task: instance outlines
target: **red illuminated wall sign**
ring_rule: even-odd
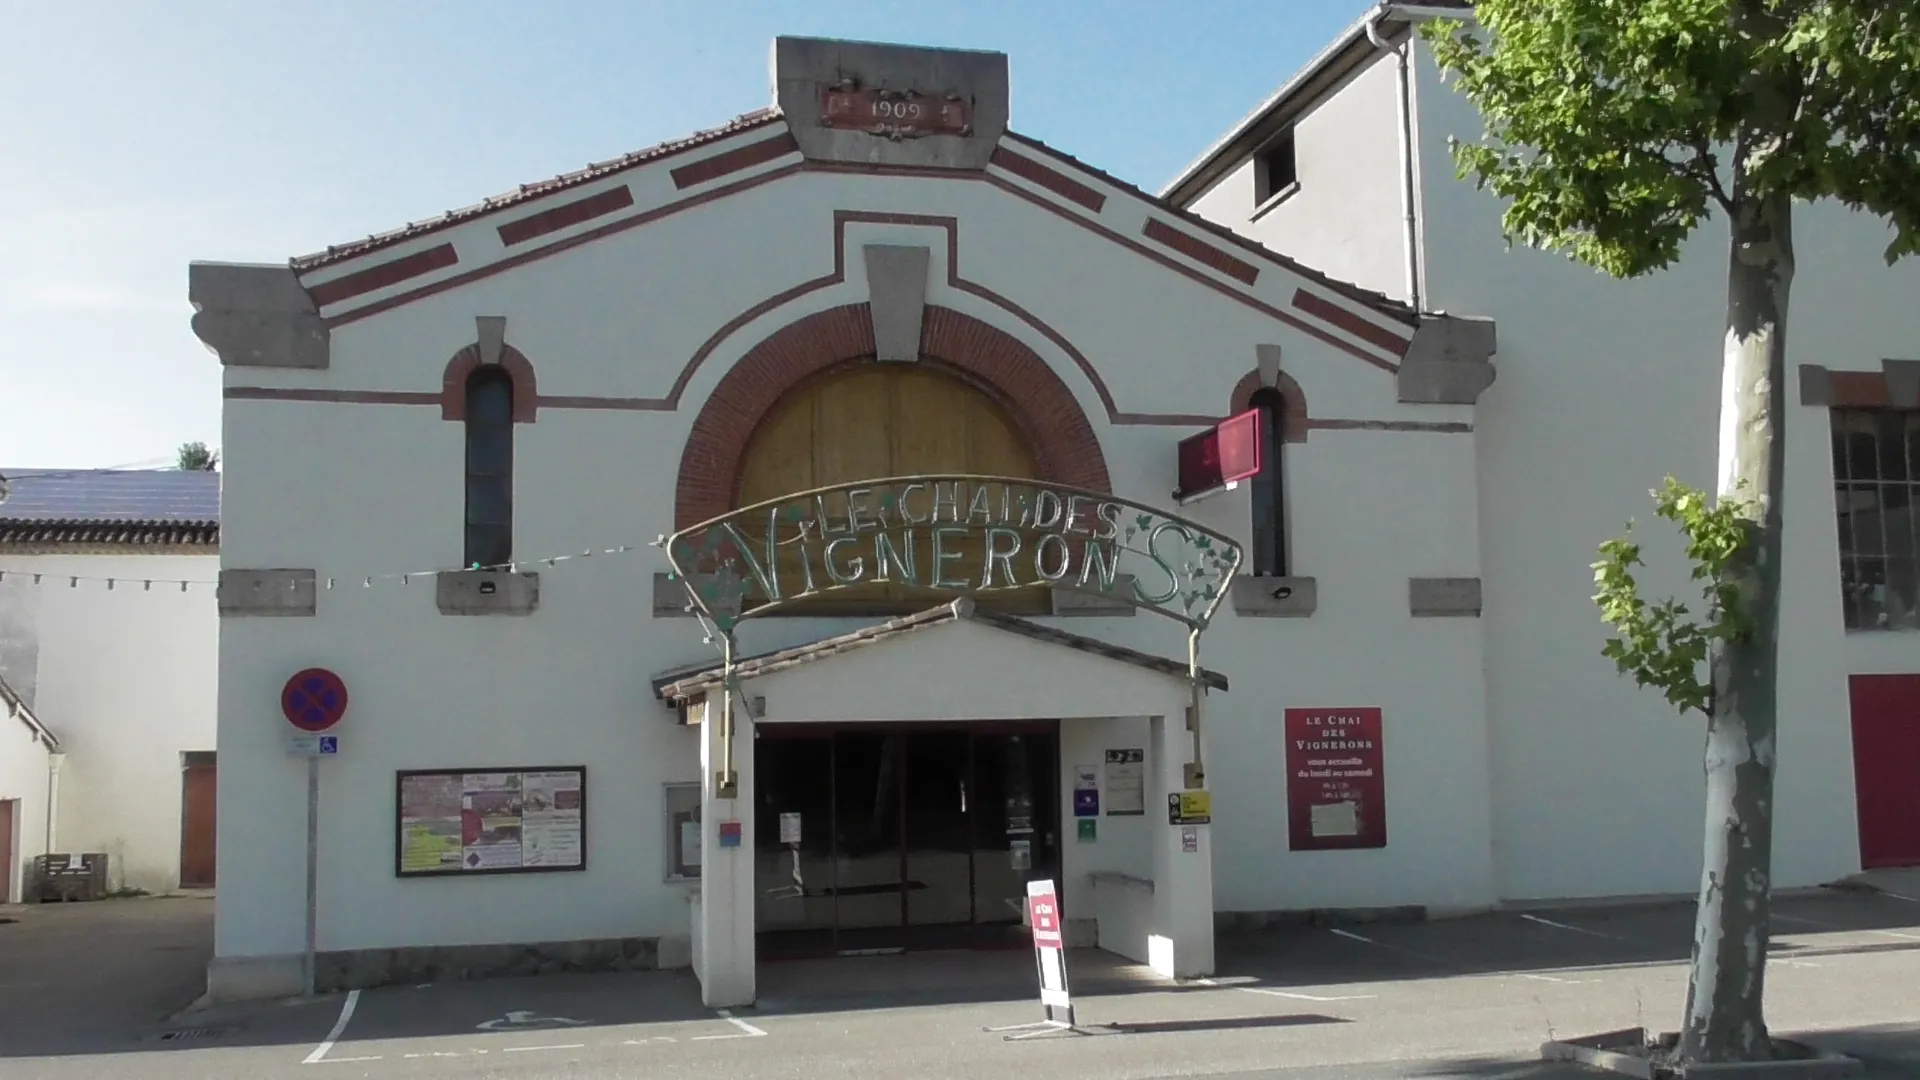
[[[971,111],[966,100],[941,95],[863,88],[836,87],[825,89],[822,99],[821,125],[828,128],[861,130],[893,137],[918,137],[938,134],[963,136],[971,134]]]
[[[1173,494],[1174,500],[1184,503],[1218,491],[1229,490],[1239,482],[1257,475],[1262,466],[1260,410],[1252,409],[1224,420],[1209,430],[1182,440],[1178,447],[1178,487]]]
[[[1382,742],[1382,711],[1378,708],[1286,709],[1284,719],[1289,817],[1290,850],[1324,850],[1386,847]]]

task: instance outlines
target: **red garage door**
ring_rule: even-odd
[[[1861,857],[1864,868],[1920,866],[1920,675],[1853,675],[1849,681]]]

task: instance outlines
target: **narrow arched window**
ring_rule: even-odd
[[[512,559],[513,379],[504,369],[492,366],[479,368],[468,377],[465,388],[466,483],[464,565],[490,567],[506,564]]]
[[[1252,522],[1252,571],[1257,576],[1288,576],[1286,544],[1284,475],[1282,450],[1285,432],[1285,399],[1279,391],[1270,387],[1257,390],[1248,403],[1259,412],[1262,468],[1251,480]]]

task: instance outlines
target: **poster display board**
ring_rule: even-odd
[[[1384,848],[1387,842],[1382,737],[1382,711],[1378,708],[1289,708],[1284,713],[1290,850],[1318,850]]]
[[[1105,750],[1105,766],[1106,816],[1145,815],[1145,755],[1142,747]]]
[[[397,774],[396,874],[401,877],[568,871],[585,870],[585,766],[535,768],[403,771]]]

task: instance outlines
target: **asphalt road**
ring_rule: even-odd
[[[1037,1019],[1028,953],[947,953],[764,965],[758,1005],[724,1014],[701,1007],[694,979],[682,972],[565,976],[383,988],[315,1000],[183,1011],[209,947],[210,902],[161,900],[34,908],[0,931],[0,1075],[12,1080],[334,1077],[428,1078],[845,1077],[849,1079],[1033,1077],[1440,1080],[1557,1080],[1594,1074],[1536,1061],[1540,1041],[1643,1024],[1668,1029],[1679,1015],[1691,916],[1686,905],[1511,913],[1424,924],[1290,927],[1221,939],[1221,973],[1201,983],[1168,984],[1096,951],[1074,951],[1069,963],[1082,1031],[1014,1042],[984,1029]],[[1869,1057],[1879,1077],[1920,1076],[1920,903],[1886,896],[1837,894],[1778,902],[1774,962],[1769,966],[1769,1019],[1777,1034],[1808,1038]]]

